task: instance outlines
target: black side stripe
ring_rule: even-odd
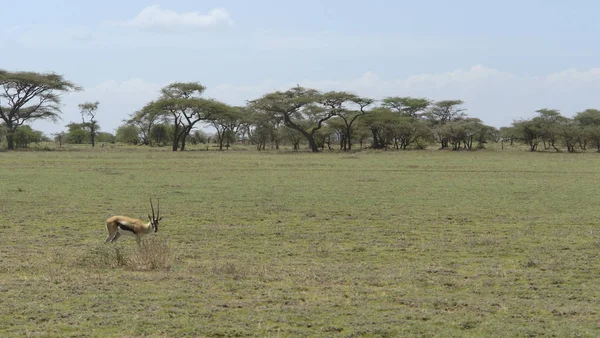
[[[120,223],[118,223],[118,228],[125,231],[129,231],[133,233],[133,234],[137,234],[136,233],[133,228],[127,225]]]

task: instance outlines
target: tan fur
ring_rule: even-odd
[[[160,217],[160,201],[158,201],[156,215],[151,198],[150,200],[150,204],[152,215],[148,214],[149,222],[143,222],[142,220],[123,216],[112,216],[106,220],[106,227],[109,235],[105,238],[105,243],[109,242],[115,242],[123,233],[134,236],[139,246],[141,237],[150,233],[156,233],[158,230],[158,225],[162,217]]]
[[[108,231],[108,235],[105,240],[105,242],[115,242],[120,236],[123,231],[127,233],[135,236],[138,244],[141,238],[141,237],[152,232],[151,222],[146,223],[140,220],[124,216],[114,216],[109,218],[106,222],[106,226]],[[131,228],[136,232],[134,234],[128,231],[124,231],[118,228],[120,223]]]

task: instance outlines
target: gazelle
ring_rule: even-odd
[[[152,211],[152,216],[148,215],[150,222],[145,223],[141,220],[124,216],[113,216],[107,219],[106,224],[108,235],[105,240],[105,243],[110,242],[115,242],[120,237],[122,233],[136,237],[138,245],[140,244],[141,237],[152,232],[156,233],[158,230],[158,225],[162,217],[160,217],[160,201],[158,200],[156,216],[155,214],[151,198],[150,203]]]

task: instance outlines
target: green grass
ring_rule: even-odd
[[[600,315],[598,185],[600,178],[599,154],[562,154],[509,151],[455,152],[433,151],[338,153],[259,153],[251,151],[173,153],[165,149],[98,148],[90,151],[0,152],[0,336],[182,337],[187,336],[461,336],[600,336]],[[143,263],[133,238],[123,236],[116,245],[104,244],[106,218],[117,213],[147,219],[150,197],[161,198],[162,223],[151,247],[160,248],[165,260],[154,266]]]

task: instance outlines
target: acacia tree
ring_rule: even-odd
[[[28,148],[30,143],[39,143],[44,137],[42,132],[33,129],[28,125],[24,125],[17,129],[14,135],[14,140],[16,148]]]
[[[65,126],[68,128],[67,137],[67,141],[71,144],[83,144],[86,140],[88,136],[87,132],[84,130],[84,126],[83,125],[79,123],[72,122]]]
[[[457,150],[461,149],[472,150],[474,141],[477,141],[477,148],[483,148],[485,143],[492,139],[496,133],[496,131],[494,127],[484,125],[482,121],[478,118],[464,118],[446,123],[440,130],[440,134],[447,139],[452,147],[452,150]]]
[[[502,143],[502,150],[504,146],[504,141],[508,140],[509,142],[510,140],[510,146],[513,146],[514,142],[514,141],[519,139],[518,131],[516,130],[514,126],[504,126],[499,128],[499,136]]]
[[[513,122],[514,133],[515,137],[528,145],[531,152],[537,151],[538,146],[542,139],[543,135],[543,130],[540,124],[539,120],[533,119],[531,120],[522,120]]]
[[[304,88],[300,86],[296,86],[284,92],[278,91],[267,94],[260,98],[250,102],[252,109],[264,112],[269,115],[274,119],[281,119],[284,125],[301,133],[306,139],[312,152],[319,152],[319,148],[315,138],[316,133],[323,127],[324,122],[336,115],[335,110],[327,109],[318,103],[323,99],[323,94],[316,90]]]
[[[277,139],[277,127],[274,122],[269,119],[265,118],[255,119],[254,128],[250,134],[249,133],[249,138],[252,143],[256,144],[257,150],[261,151],[266,149],[266,144],[273,141],[273,140]]]
[[[257,127],[260,120],[264,119],[264,115],[252,109],[248,106],[240,107],[242,116],[241,117],[239,132],[243,143],[245,145],[247,140],[253,143],[253,135],[254,131]]]
[[[131,144],[135,145],[139,143],[139,131],[137,126],[130,124],[124,124],[117,129],[115,137],[116,141],[119,142]]]
[[[442,136],[441,127],[449,122],[458,120],[465,117],[465,109],[459,107],[465,103],[461,100],[442,100],[434,103],[424,115],[431,123],[436,131],[437,137],[442,149],[449,147],[448,146],[448,139]]]
[[[64,92],[77,91],[82,90],[82,88],[69,81],[65,80],[63,76],[52,73],[20,72],[9,72],[4,70],[0,70],[0,117],[4,123],[6,130],[6,138],[9,150],[14,150],[14,134],[18,127],[27,122],[46,119],[54,121],[58,120],[61,113],[60,106],[61,101],[60,94]]]
[[[102,148],[104,145],[104,143],[110,143],[114,144],[115,142],[115,135],[111,134],[113,133],[105,132],[98,132],[96,138],[97,142],[102,143]]]
[[[65,139],[65,135],[66,135],[64,131],[60,131],[62,132],[56,133],[54,135],[54,141],[59,143],[59,147],[62,147],[62,143],[63,143]]]
[[[343,121],[345,128],[343,134],[344,140],[340,140],[342,145],[342,150],[350,151],[352,146],[352,128],[355,121],[360,117],[370,113],[365,109],[375,101],[372,99],[360,97],[354,94],[346,92],[337,92],[333,91],[323,94],[320,103],[329,109],[331,114],[339,117]],[[357,109],[352,109],[348,105],[357,107]]]
[[[97,122],[95,119],[97,108],[98,110],[99,102],[97,101],[93,102],[86,102],[78,105],[82,118],[82,124],[89,129],[90,135],[90,139],[93,148],[95,145],[95,138],[97,131],[98,127]],[[86,115],[90,119],[86,123]]]
[[[558,133],[564,144],[567,148],[567,152],[571,153],[575,152],[575,146],[582,143],[581,139],[583,135],[581,125],[573,119],[565,118],[560,124],[558,128],[559,129]]]
[[[541,129],[542,135],[542,140],[545,149],[549,149],[551,146],[557,153],[561,150],[555,145],[559,141],[560,133],[560,125],[565,123],[566,118],[561,115],[560,111],[553,109],[549,109],[545,108],[543,109],[537,110],[538,116],[533,118],[539,125]]]
[[[461,100],[444,100],[442,101],[435,102],[425,114],[428,119],[435,124],[444,124],[448,122],[457,120],[465,116],[464,112],[466,109],[458,107],[465,103]]]
[[[186,137],[197,122],[201,120],[201,117],[195,115],[195,111],[192,110],[192,106],[200,99],[200,95],[205,91],[206,87],[198,83],[189,83],[175,82],[161,89],[162,96],[156,101],[156,105],[162,110],[169,113],[173,120],[173,139],[172,150],[177,151],[181,143],[181,151],[185,150],[185,141]]]
[[[577,121],[583,126],[600,126],[600,110],[594,109],[586,109],[585,111],[579,112],[575,115],[573,119]]]
[[[395,121],[393,130],[395,141],[395,148],[398,149],[406,150],[408,146],[414,143],[420,148],[423,146],[418,142],[421,141],[429,142],[433,136],[431,131],[424,121],[407,115],[408,116],[399,116]]]
[[[161,91],[162,95],[155,103],[163,113],[170,116],[173,120],[173,151],[185,151],[186,140],[196,124],[201,121],[209,121],[212,115],[217,114],[229,108],[226,104],[220,102],[212,99],[205,99],[200,97],[207,88],[196,82],[181,83],[183,82],[175,82],[164,87]]]
[[[227,141],[226,147],[229,148],[229,141],[231,137],[226,136],[235,136],[239,131],[243,124],[241,107],[227,107],[227,109],[217,110],[210,119],[210,123],[217,130],[217,140],[219,144],[219,150],[223,150],[224,142]]]
[[[371,132],[372,140],[372,148],[377,149],[386,149],[393,144],[395,129],[398,123],[399,116],[393,112],[389,108],[381,107],[377,107],[372,109],[370,114],[366,115],[359,123]]]
[[[256,110],[256,106],[252,104],[245,107],[243,117],[242,130],[245,130],[251,143],[256,145],[258,150],[266,150],[266,144],[271,143],[272,148],[274,144],[278,150],[281,133],[280,130],[282,127],[282,121],[274,116],[263,111]]]
[[[156,123],[157,123],[160,117],[164,117],[164,113],[156,103],[152,101],[147,104],[140,110],[137,111],[130,114],[129,119],[125,120],[126,124],[131,124],[137,126],[140,132],[141,143],[144,145],[149,145],[152,139],[150,136],[151,131]]]
[[[499,142],[501,138],[499,129],[492,126],[484,125],[476,132],[475,136],[475,140],[478,142],[477,147],[479,149],[485,149],[485,144],[491,141],[495,142]]]
[[[382,103],[382,106],[402,115],[414,118],[420,118],[421,113],[427,109],[431,103],[431,101],[425,98],[403,97],[399,97],[385,97]]]
[[[600,153],[600,110],[594,109],[587,109],[583,111],[576,114],[573,119],[581,126],[580,147],[585,151],[585,146],[587,142],[592,142]]]

